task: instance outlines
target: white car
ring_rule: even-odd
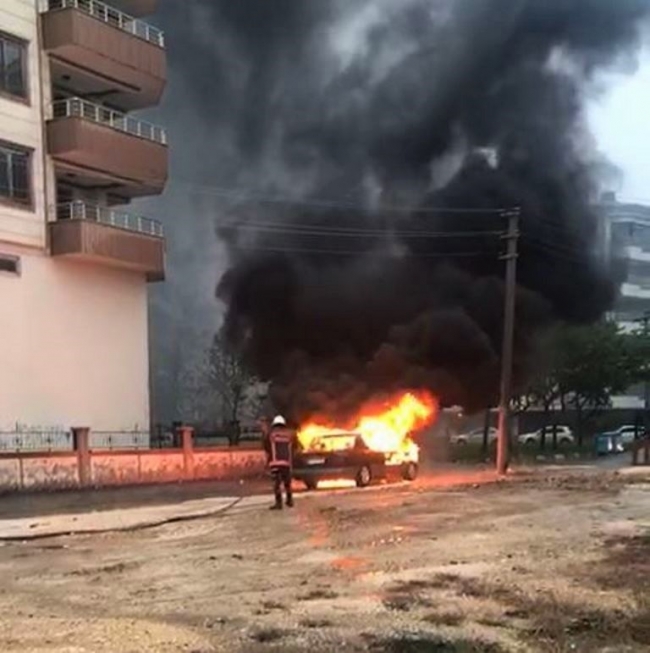
[[[562,426],[558,425],[556,428],[557,436],[557,443],[564,446],[574,444],[575,440],[571,429],[567,426]],[[542,428],[536,431],[522,434],[518,436],[519,443],[528,446],[536,446],[541,444],[542,434]],[[547,426],[546,429],[545,442],[548,444],[552,444],[553,440],[553,426]]]
[[[604,440],[609,439],[609,443],[607,446],[607,451],[611,452],[615,450],[617,453],[621,453],[629,449],[635,440],[635,435],[638,429],[639,433],[639,436],[642,436],[644,431],[643,427],[636,427],[633,425],[624,425],[615,430],[606,432],[598,435],[597,438]]]
[[[466,433],[457,434],[450,437],[450,443],[454,445],[482,444],[484,437],[484,428],[479,428]],[[498,432],[496,428],[490,427],[488,430],[488,443],[492,443],[496,441]]]

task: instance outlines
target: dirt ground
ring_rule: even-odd
[[[0,545],[0,651],[7,653],[282,653],[347,651],[377,653],[544,651],[561,652],[650,651],[650,476],[629,478],[607,470],[585,472],[558,470],[497,484],[478,484],[447,489],[423,481],[410,485],[298,497],[296,508],[276,514],[257,508],[235,510],[225,515],[134,532],[60,538]]]

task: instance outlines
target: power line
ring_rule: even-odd
[[[371,208],[366,205],[356,203],[314,199],[299,199],[294,197],[278,195],[265,195],[249,189],[224,188],[220,187],[179,180],[170,180],[168,186],[172,191],[174,187],[183,186],[199,190],[201,194],[229,199],[242,203],[263,203],[320,208],[336,208],[371,213],[439,214],[459,214],[490,215],[501,216],[512,207],[492,207],[488,208],[474,207],[419,207],[394,205],[390,206],[385,205]]]
[[[542,241],[526,240],[526,245],[530,246],[534,249],[537,249],[551,255],[560,260],[580,265],[584,267],[588,267],[590,262],[593,262],[593,258],[587,259],[583,256],[580,256],[576,250],[572,251],[561,249],[545,244]]]
[[[464,231],[443,232],[407,230],[403,231],[388,229],[331,227],[324,226],[294,225],[278,223],[256,222],[229,222],[217,224],[222,229],[234,228],[238,230],[263,231],[274,233],[302,235],[350,237],[378,236],[376,237],[390,236],[404,238],[469,238],[503,236],[503,231],[489,231],[485,230],[462,232]]]
[[[244,251],[256,251],[280,253],[296,253],[350,256],[359,257],[373,256],[380,258],[393,258],[397,259],[402,258],[399,253],[385,252],[374,250],[365,251],[359,250],[327,249],[278,247],[264,246],[253,246],[232,245],[232,249]],[[475,251],[470,252],[423,253],[414,253],[408,252],[403,258],[464,258],[493,256],[498,259],[498,252]]]

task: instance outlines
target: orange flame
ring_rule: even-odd
[[[369,449],[388,454],[400,454],[417,458],[418,449],[411,437],[411,433],[432,423],[437,415],[438,405],[433,396],[423,392],[404,392],[387,401],[370,402],[361,409],[357,417],[347,428],[322,420],[317,419],[304,425],[299,431],[298,438],[303,450],[310,451],[315,449],[326,450],[345,448],[345,441],[352,434],[359,434]]]

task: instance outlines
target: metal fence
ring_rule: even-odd
[[[157,125],[135,118],[123,113],[78,97],[72,97],[64,100],[58,100],[52,103],[54,118],[77,117],[104,125],[116,130],[120,131],[167,146],[167,134],[165,129]]]
[[[179,431],[173,427],[162,425],[155,425],[151,431],[135,430],[89,431],[89,449],[95,451],[125,451],[182,448],[182,441]],[[0,454],[71,452],[75,450],[72,430],[58,429],[0,431]],[[194,445],[200,448],[223,447],[228,445],[248,448],[261,442],[261,434],[253,430],[244,430],[239,439],[235,441],[223,432],[197,432],[194,437]]]
[[[163,225],[156,220],[114,210],[110,208],[89,204],[82,201],[74,201],[57,205],[57,220],[84,220],[96,222],[130,231],[160,238],[164,237]]]
[[[73,440],[71,431],[61,430],[45,430],[43,431],[24,431],[0,432],[0,453],[41,452],[73,451]]]
[[[141,450],[150,448],[151,435],[149,432],[137,431],[126,431],[122,432],[118,431],[111,432],[91,431],[90,434],[89,445],[91,450]]]
[[[98,0],[48,0],[48,11],[72,8],[82,11],[93,17],[119,29],[123,30],[141,39],[160,47],[165,47],[165,41],[164,32],[141,20],[135,18]]]

